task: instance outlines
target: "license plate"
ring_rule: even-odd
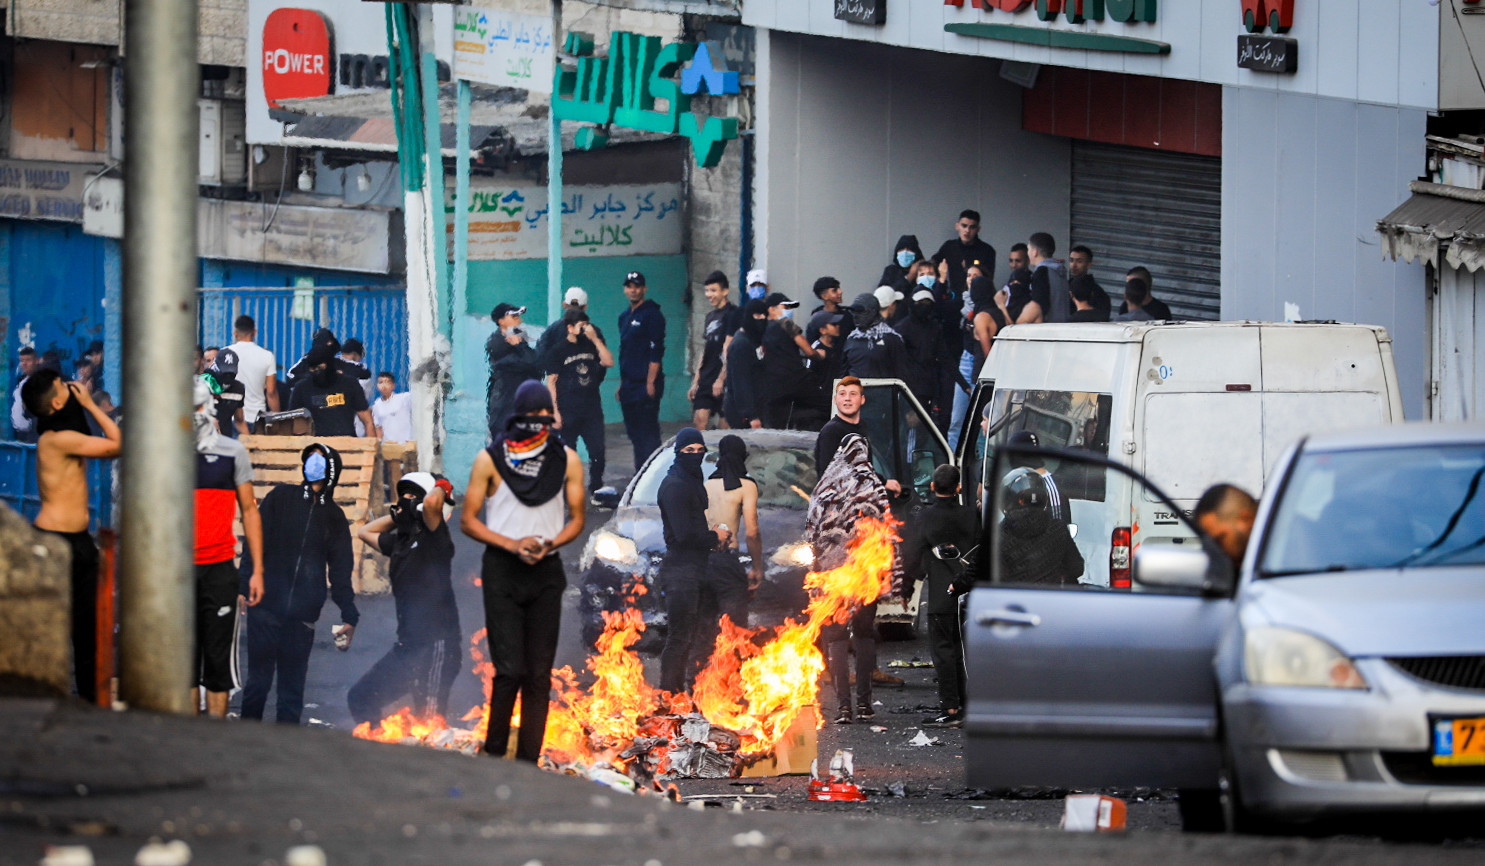
[[[1433,727],[1433,747],[1432,764],[1438,766],[1485,765],[1485,717],[1446,719],[1435,720]]]

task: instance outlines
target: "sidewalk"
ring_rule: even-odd
[[[98,864],[132,864],[139,848],[152,837],[185,839],[197,864],[215,866],[279,864],[290,846],[311,843],[324,847],[330,865],[451,866],[458,864],[721,864],[813,862],[837,864],[976,863],[1088,864],[1122,862],[1270,864],[1475,863],[1479,851],[1152,833],[1105,838],[1024,829],[990,822],[925,824],[881,819],[852,820],[850,803],[836,814],[698,811],[661,800],[612,792],[584,779],[560,777],[518,763],[352,740],[341,732],[94,710],[71,701],[0,699],[0,864],[35,866],[46,844],[89,845]]]

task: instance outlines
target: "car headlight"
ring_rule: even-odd
[[[1292,629],[1276,627],[1257,627],[1246,632],[1244,647],[1245,676],[1248,682],[1257,685],[1357,689],[1367,689],[1367,684],[1351,660],[1329,643],[1313,635]]]
[[[632,564],[638,562],[638,551],[635,542],[631,539],[608,532],[602,532],[595,537],[593,549],[595,556],[605,561],[620,564]]]
[[[782,566],[811,568],[814,563],[814,555],[812,547],[807,543],[801,542],[796,544],[785,545],[777,549],[772,558],[773,563]]]

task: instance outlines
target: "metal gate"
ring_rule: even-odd
[[[1072,142],[1071,244],[1087,245],[1094,253],[1093,274],[1118,303],[1128,268],[1143,265],[1154,275],[1153,295],[1167,303],[1177,318],[1214,321],[1220,317],[1221,225],[1221,158],[1079,141]]]
[[[232,342],[232,322],[240,315],[250,315],[257,323],[258,343],[276,354],[282,374],[308,350],[314,332],[323,326],[331,329],[341,341],[354,337],[364,342],[367,352],[364,362],[373,374],[386,369],[397,377],[398,390],[407,390],[408,356],[405,289],[374,287],[314,288],[202,288],[200,294],[198,333],[202,346],[225,346]]]
[[[1469,421],[1478,419],[1485,404],[1485,344],[1485,278],[1485,274],[1450,267],[1442,260],[1437,271],[1437,290],[1431,301],[1431,364],[1430,419],[1436,421]]]

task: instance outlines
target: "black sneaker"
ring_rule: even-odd
[[[848,725],[853,723],[851,708],[847,705],[843,705],[840,709],[836,717],[835,724],[840,725]]]
[[[859,703],[856,709],[856,717],[862,719],[874,719],[876,714],[871,703]]]
[[[962,710],[954,710],[938,716],[924,719],[921,724],[925,727],[956,728],[963,728],[963,714]]]

